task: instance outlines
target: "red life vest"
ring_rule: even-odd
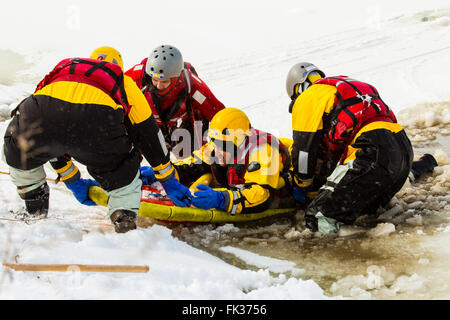
[[[72,81],[89,84],[103,91],[107,94],[118,104],[122,105],[126,114],[128,114],[130,108],[124,86],[123,72],[120,66],[116,64],[87,58],[69,58],[63,60],[57,64],[53,70],[48,74],[44,78],[37,86],[35,92],[49,84],[58,81]]]
[[[233,161],[234,163],[228,166],[226,173],[226,181],[229,186],[237,186],[245,183],[244,177],[246,172],[250,170],[249,157],[258,147],[269,143],[272,147],[277,148],[282,158],[283,168],[283,172],[288,171],[290,166],[290,157],[288,149],[274,136],[268,133],[252,128],[251,129],[251,134],[249,137],[239,149],[237,155]],[[215,171],[213,166],[213,174],[217,180],[221,183],[224,181],[218,177],[219,172]]]
[[[314,84],[325,84],[335,86],[337,90],[335,99],[334,108],[329,115],[324,117],[324,127],[325,133],[324,142],[331,154],[339,155],[339,150],[343,152],[341,160],[345,159],[347,146],[349,145],[359,130],[364,126],[375,121],[397,122],[395,115],[381,99],[378,92],[372,85],[343,76],[337,76],[335,77],[326,77],[316,81]]]

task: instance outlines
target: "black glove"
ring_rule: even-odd
[[[411,172],[413,173],[414,177],[416,180],[420,178],[425,174],[428,173],[433,172],[434,168],[439,165],[438,164],[435,158],[430,154],[424,154],[418,161],[414,161],[412,164]]]
[[[110,218],[113,224],[114,224],[115,230],[118,233],[124,233],[137,228],[136,221],[137,223],[137,214],[132,211],[123,209],[120,209],[115,211],[111,214]]]

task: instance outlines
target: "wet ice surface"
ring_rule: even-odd
[[[325,236],[305,229],[302,210],[286,216],[243,224],[201,225],[196,224],[168,225],[173,231],[173,235],[196,247],[203,249],[237,266],[256,270],[261,267],[260,257],[284,260],[289,268],[266,268],[273,273],[282,272],[305,280],[311,279],[320,285],[327,295],[355,299],[450,299],[450,195],[449,120],[440,116],[440,110],[449,111],[450,103],[421,105],[419,111],[433,107],[435,114],[429,114],[428,122],[422,122],[407,111],[399,114],[399,118],[406,117],[403,121],[406,130],[413,144],[416,160],[424,153],[432,153],[440,165],[433,172],[412,183],[407,182],[385,209],[380,209],[378,217],[362,216],[354,226],[344,226],[338,235]],[[141,225],[154,222],[143,218]]]
[[[435,150],[440,150],[450,156],[450,101],[444,101],[446,102],[425,103],[417,105],[415,108],[408,108],[401,111],[398,115],[398,121],[404,126],[413,145],[416,156],[425,153],[429,153],[433,154]]]
[[[336,236],[325,236],[305,230],[301,211],[292,217],[229,227],[233,225],[182,225],[172,226],[173,235],[197,247],[210,252],[233,264],[251,269],[261,267],[250,259],[232,253],[229,249],[224,252],[222,248],[239,248],[267,257],[294,262],[296,268],[304,270],[299,277],[303,279],[312,279],[322,287],[327,294],[355,298],[374,298],[378,299],[399,298],[418,298],[423,299],[450,298],[450,253],[447,247],[450,242],[449,214],[450,200],[448,194],[449,166],[447,166],[445,182],[448,195],[423,195],[426,191],[438,185],[433,183],[433,179],[444,180],[444,173],[431,176],[408,187],[391,202],[392,207],[383,213],[377,220],[369,219],[360,221],[360,226],[347,226]]]

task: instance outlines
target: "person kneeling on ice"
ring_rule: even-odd
[[[176,47],[169,45],[161,45],[153,49],[149,57],[145,59],[124,73],[133,79],[146,97],[156,121],[163,133],[168,149],[178,158],[183,158],[189,156],[193,150],[198,149],[206,142],[203,137],[213,116],[225,107],[214,95],[204,81],[200,79],[195,69],[189,62],[185,62],[180,51]],[[175,136],[185,144],[190,144],[190,151],[184,155],[185,147],[175,148],[176,143]],[[178,137],[177,131],[181,133],[180,129],[184,129],[189,133]],[[186,139],[191,141],[183,141]]]
[[[32,215],[47,215],[49,204],[49,188],[45,179],[44,164],[48,161],[58,173],[59,177],[73,193],[79,202],[86,205],[96,205],[88,196],[89,187],[98,184],[109,194],[108,209],[110,218],[117,232],[125,232],[136,228],[137,211],[140,207],[142,182],[140,178],[139,168],[142,156],[154,167],[155,174],[174,203],[180,206],[190,206],[190,190],[178,182],[162,134],[155,121],[150,108],[144,96],[131,78],[124,76],[122,69],[123,63],[119,51],[109,47],[102,47],[95,50],[89,58],[71,58],[63,60],[39,83],[35,92],[19,104],[5,133],[4,139],[3,158],[9,166],[12,180],[20,196],[24,200],[28,213]],[[89,179],[82,179],[80,173],[71,158],[86,166],[88,171],[96,181]]]
[[[288,177],[288,171],[290,167],[290,158],[288,149],[279,139],[270,134],[251,127],[249,119],[243,111],[235,108],[227,108],[218,112],[212,119],[208,133],[209,142],[200,150],[194,151],[190,157],[173,163],[183,185],[189,185],[205,174],[212,173],[214,179],[212,183],[219,187],[215,188],[199,183],[192,199],[193,206],[203,209],[216,209],[235,214],[255,213],[267,210],[275,203],[276,194],[285,192],[289,196],[288,192],[284,187],[289,186]],[[150,184],[153,180],[150,167],[141,167],[141,172],[149,178]],[[292,141],[288,138],[285,143]]]
[[[326,77],[324,72],[311,63],[303,62],[294,65],[288,73],[286,81],[287,94],[292,100],[288,111],[292,113],[293,145],[291,154],[294,174],[294,187],[293,194],[296,200],[305,206],[305,218],[307,227],[313,231],[319,231],[325,234],[338,232],[341,224],[351,224],[360,216],[367,214],[375,214],[379,206],[385,206],[404,184],[412,168],[413,160],[413,150],[409,139],[390,108],[382,100],[378,92],[372,85],[344,76]],[[417,178],[424,173],[431,171],[437,164],[432,155],[425,156],[413,166],[412,174]]]

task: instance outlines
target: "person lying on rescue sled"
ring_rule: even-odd
[[[292,113],[293,145],[291,153],[295,180],[293,194],[296,200],[306,206],[305,215],[306,224],[309,229],[327,234],[337,232],[342,224],[351,224],[362,214],[375,214],[379,206],[385,206],[404,184],[410,172],[417,178],[426,172],[432,171],[437,164],[432,155],[426,155],[412,167],[413,161],[413,152],[411,144],[403,128],[397,121],[393,112],[383,101],[378,92],[372,85],[344,76],[325,77],[324,72],[311,63],[303,62],[294,65],[288,73],[286,81],[287,94],[292,100],[288,111]]]
[[[194,151],[190,157],[174,163],[180,182],[186,185],[190,185],[205,173],[212,173],[214,178],[213,182],[220,188],[213,188],[202,184],[198,185],[192,201],[193,206],[204,209],[216,209],[228,212],[232,215],[242,213],[256,213],[269,209],[274,202],[276,192],[284,192],[291,197],[286,188],[286,181],[290,164],[289,150],[278,138],[270,134],[251,127],[249,119],[243,111],[235,108],[227,108],[218,112],[211,121],[208,136],[211,141],[203,146],[201,150]],[[151,168],[142,166],[141,171],[148,172],[149,184],[154,181],[151,176]]]
[[[188,62],[184,61],[181,53],[176,47],[169,45],[160,45],[154,49],[148,58],[143,59],[141,63],[134,66],[124,73],[133,79],[146,97],[156,121],[162,131],[169,150],[178,158],[184,158],[194,150],[200,149],[202,145],[207,142],[203,138],[213,116],[225,107],[214,95],[204,81],[200,79],[194,67]],[[187,143],[191,148],[187,154],[185,147],[175,148],[177,141],[186,144],[186,139],[191,140]],[[185,129],[186,134],[176,129]]]
[[[102,47],[95,50],[89,58],[70,58],[62,60],[38,85],[34,93],[19,104],[4,136],[4,159],[9,166],[12,180],[20,196],[24,200],[28,213],[32,215],[47,215],[49,206],[49,190],[43,165],[49,161],[67,187],[71,190],[78,201],[86,205],[96,205],[88,196],[89,186],[100,184],[109,196],[108,206],[110,218],[117,232],[124,232],[136,228],[136,220],[141,198],[141,184],[139,168],[142,154],[155,170],[156,178],[161,181],[168,195],[179,206],[190,206],[190,190],[179,183],[175,177],[175,170],[169,159],[169,153],[165,146],[162,134],[157,125],[145,98],[132,79],[122,74],[123,61],[119,52],[111,47]],[[72,158],[86,166],[88,171],[96,181],[89,179],[82,179],[79,171],[72,161]]]

